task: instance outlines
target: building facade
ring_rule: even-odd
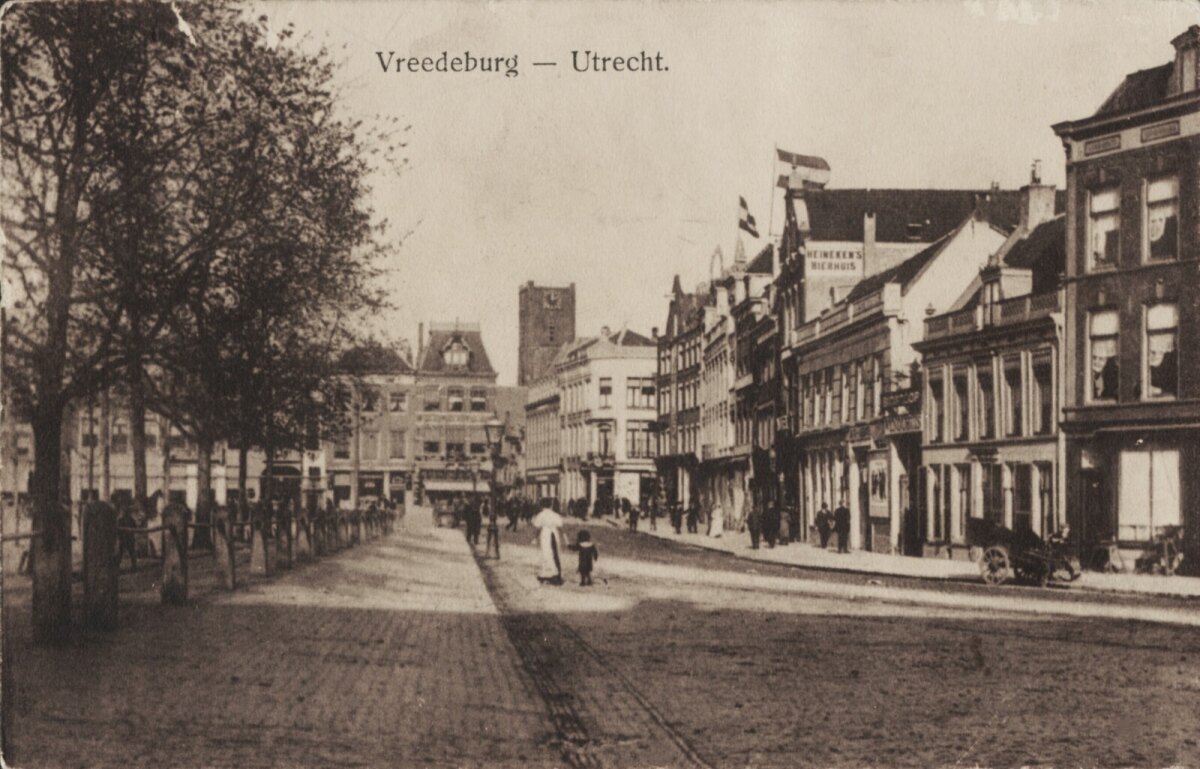
[[[537,286],[530,281],[519,288],[519,317],[518,386],[529,386],[548,372],[559,347],[575,339],[575,283],[562,287]]]
[[[560,421],[560,409],[561,395],[556,374],[553,367],[529,387],[525,408],[526,413],[525,478],[527,493],[534,499],[559,498],[559,488],[562,471],[562,425]]]
[[[1176,56],[1161,66],[1129,74],[1093,116],[1054,125],[1066,149],[1068,206],[1066,216],[1067,274],[1063,429],[1067,435],[1068,515],[1074,537],[1088,563],[1099,548],[1134,550],[1172,527],[1183,526],[1186,570],[1197,571],[1200,557],[1200,360],[1195,353],[1200,332],[1200,303],[1197,232],[1200,227],[1200,89],[1200,27],[1193,26],[1172,41]]]
[[[656,413],[655,363],[657,346],[654,340],[625,329],[613,334],[605,327],[599,336],[577,339],[563,348],[555,364],[561,431],[559,442],[563,465],[558,489],[560,501],[586,499],[589,511],[606,510],[615,496],[629,500],[632,504],[644,506],[655,492],[655,456],[654,425]],[[539,390],[542,403],[546,400],[543,390]]]
[[[924,392],[921,489],[926,514],[916,522],[923,555],[968,558],[967,519],[980,517],[1014,530],[1030,529],[1044,538],[1060,530],[1065,520],[1064,441],[1058,424],[1063,378],[1061,374],[1064,291],[1061,285],[1065,259],[1065,216],[1055,213],[1055,190],[1035,179],[1022,191],[1024,207],[1019,226],[981,272],[980,286],[973,286],[949,312],[926,317],[924,340],[914,345],[921,354]]]

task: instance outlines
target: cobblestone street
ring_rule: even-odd
[[[824,573],[754,562],[589,523],[601,553],[595,587],[581,589],[573,580],[574,556],[566,553],[564,587],[537,585],[532,528],[505,535],[501,561],[472,558],[459,530],[438,530],[413,515],[394,535],[224,594],[206,588],[204,568],[197,568],[197,599],[177,610],[158,605],[150,576],[139,574],[124,601],[122,629],[113,635],[83,637],[66,650],[32,648],[20,621],[13,622],[17,767],[134,766],[267,766],[539,767],[1200,766],[1200,647],[1194,638],[1200,614],[1193,602],[1168,598],[1126,599],[1060,591],[1002,589]]]

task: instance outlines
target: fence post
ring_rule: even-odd
[[[112,506],[104,502],[93,502],[85,509],[83,566],[84,576],[84,626],[105,630],[115,630],[118,625],[118,601],[119,597],[117,547],[117,516]]]
[[[277,545],[276,550],[278,557],[277,562],[282,569],[291,569],[293,565],[293,545],[292,524],[294,519],[290,510],[282,509],[276,514],[276,531]]]
[[[353,533],[353,539],[355,544],[360,544],[363,540],[362,513],[359,509],[355,509],[353,516],[353,524],[354,528]]]
[[[160,591],[161,599],[164,604],[182,605],[186,603],[188,592],[188,567],[186,541],[186,508],[178,504],[169,504],[163,509],[162,518],[164,528],[162,540],[162,582]]]
[[[211,539],[214,549],[214,557],[221,586],[228,591],[236,588],[236,562],[234,552],[234,542],[232,529],[230,523],[230,510],[223,505],[212,509],[212,520]]]

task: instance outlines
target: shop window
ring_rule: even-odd
[[[407,411],[407,393],[402,391],[393,391],[389,393],[389,410],[394,413],[403,413]]]
[[[1179,235],[1178,231],[1179,197],[1179,180],[1177,176],[1168,176],[1151,180],[1146,184],[1145,209],[1144,216],[1146,232],[1144,244],[1146,257],[1151,260],[1174,259],[1178,257]]]
[[[405,442],[406,436],[404,430],[394,430],[390,431],[389,450],[389,457],[395,459],[405,458]]]
[[[1178,367],[1177,363],[1178,331],[1178,316],[1177,307],[1172,304],[1159,304],[1148,308],[1146,314],[1146,333],[1145,354],[1146,368],[1144,372],[1145,392],[1148,398],[1172,398],[1178,394]]]
[[[980,364],[977,372],[978,414],[979,438],[984,439],[990,439],[995,437],[995,408],[994,404],[995,396],[992,373],[989,362]]]
[[[1031,414],[1035,434],[1044,435],[1052,432],[1054,424],[1054,401],[1052,381],[1052,364],[1049,356],[1034,358],[1032,368],[1033,372]]]
[[[448,409],[452,412],[460,412],[464,411],[464,400],[463,389],[460,387],[449,387],[447,393]]]
[[[1109,310],[1092,313],[1089,320],[1089,354],[1091,361],[1091,383],[1089,394],[1091,401],[1109,401],[1117,399],[1119,372],[1118,362],[1119,316],[1115,310]]]
[[[487,408],[487,390],[484,388],[471,388],[471,412],[484,412]]]
[[[1166,526],[1182,526],[1182,508],[1180,502],[1180,451],[1172,449],[1154,449],[1150,450],[1129,450],[1120,452],[1119,474],[1118,536],[1121,541],[1148,542],[1162,532]]]
[[[929,382],[930,403],[929,407],[930,415],[930,443],[941,443],[944,439],[945,416],[944,399],[944,381],[939,377],[930,377]]]
[[[1089,248],[1088,270],[1095,270],[1115,267],[1118,263],[1120,230],[1120,191],[1118,186],[1092,191],[1089,201]]]
[[[1004,360],[1005,399],[1007,407],[1005,411],[1005,431],[1007,436],[1018,436],[1022,434],[1023,407],[1023,394],[1021,362],[1020,358],[1012,358]]]

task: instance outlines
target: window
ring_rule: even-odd
[[[32,448],[32,434],[27,432],[20,432],[16,434],[15,442],[16,444],[16,454],[18,457],[29,456]]]
[[[471,411],[476,412],[482,412],[487,410],[487,392],[486,388],[471,388]]]
[[[957,531],[960,536],[964,536],[966,532],[966,520],[973,517],[972,504],[972,464],[960,464],[955,466],[958,483],[957,488]]]
[[[929,378],[930,408],[930,443],[941,443],[944,439],[945,416],[944,401],[944,384],[943,379],[939,376]]]
[[[627,457],[632,458],[644,458],[653,456],[654,441],[650,423],[630,423],[627,427]]]
[[[462,368],[467,366],[469,358],[469,353],[465,346],[460,342],[456,342],[443,352],[443,357],[447,366],[455,368]]]
[[[833,381],[833,374],[832,369],[826,369],[824,372],[823,391],[824,395],[822,424],[828,424],[832,421]]]
[[[609,377],[601,377],[599,380],[599,408],[609,408],[612,404],[612,379]]]
[[[1144,219],[1145,223],[1144,253],[1149,260],[1178,258],[1179,234],[1178,230],[1179,196],[1179,181],[1177,175],[1150,180],[1147,184]]]
[[[96,431],[97,423],[97,419],[91,415],[86,413],[80,415],[80,448],[96,447],[98,444],[98,439]]]
[[[978,411],[979,435],[980,439],[992,439],[995,435],[994,392],[993,378],[989,362],[979,364],[977,371]]]
[[[1052,380],[1052,363],[1049,355],[1034,357],[1032,368],[1033,378],[1031,416],[1034,421],[1033,428],[1034,433],[1038,435],[1050,434],[1054,425],[1054,402]]]
[[[157,422],[145,422],[144,430],[145,442],[145,448],[149,450],[157,448],[158,442],[158,427]]]
[[[424,453],[428,455],[436,455],[440,453],[441,449],[441,445],[440,441],[431,441],[427,440],[422,443]]]
[[[1023,407],[1023,396],[1021,358],[1005,358],[1004,365],[1005,395],[1006,406],[1005,417],[1005,432],[1007,436],[1018,436],[1022,434]]]
[[[955,400],[955,439],[959,441],[969,441],[970,406],[969,401],[969,378],[967,370],[959,369],[954,372],[953,381]]]
[[[1040,501],[1041,523],[1041,533],[1043,537],[1047,537],[1059,530],[1055,512],[1055,503],[1053,467],[1052,463],[1035,463],[1039,473],[1039,487],[1038,492]]]
[[[361,458],[365,461],[374,461],[379,458],[378,443],[378,432],[373,430],[361,432]]]
[[[338,439],[334,443],[334,458],[339,459],[350,459],[350,447],[348,438],[343,437]]]
[[[452,412],[460,412],[464,411],[464,400],[463,389],[460,387],[449,387],[447,393],[448,409]]]
[[[983,498],[984,509],[983,514],[984,518],[1000,525],[1005,525],[1004,506],[1004,466],[999,464],[984,465],[983,476],[984,489]]]
[[[372,387],[364,387],[361,391],[361,410],[365,412],[374,412],[379,408],[380,392],[378,388]]]
[[[389,449],[389,457],[395,459],[405,458],[405,443],[406,435],[404,430],[393,430],[390,432]]]
[[[1120,196],[1119,188],[1115,186],[1091,192],[1089,203],[1089,247],[1088,270],[1109,268],[1117,265],[1119,252],[1120,220],[1119,216]]]
[[[1089,354],[1091,361],[1091,385],[1089,389],[1090,400],[1095,401],[1117,400],[1119,372],[1117,355],[1118,345],[1119,315],[1115,310],[1094,312],[1089,318]]]
[[[611,431],[607,428],[600,428],[598,431],[598,453],[602,456],[611,456],[612,452],[611,437]]]
[[[463,442],[448,442],[445,445],[445,453],[448,458],[457,458],[465,455],[466,444]]]
[[[655,391],[652,379],[631,377],[627,379],[627,407],[634,408],[652,408]]]
[[[475,442],[470,443],[470,453],[478,455],[488,454],[487,446],[485,443]]]
[[[426,388],[424,392],[424,403],[423,410],[427,412],[434,412],[439,411],[441,407],[440,400],[440,392],[435,386],[431,388]]]
[[[1126,541],[1148,541],[1161,532],[1165,526],[1182,526],[1179,468],[1180,451],[1176,450],[1151,449],[1120,452],[1119,476],[1118,539]]]
[[[884,368],[882,356],[876,356],[874,360],[873,393],[871,398],[877,413],[882,412],[882,399],[884,376]]]
[[[1013,481],[1013,513],[1012,528],[1015,530],[1032,529],[1033,525],[1032,510],[1033,489],[1032,484],[1032,465],[1019,463],[1011,466]]]
[[[1177,307],[1172,304],[1159,304],[1148,308],[1146,314],[1146,335],[1145,354],[1146,368],[1144,374],[1145,387],[1144,391],[1149,398],[1170,398],[1178,395],[1178,375],[1177,354],[1178,318]]]
[[[129,444],[128,427],[127,421],[122,420],[118,420],[113,423],[110,437],[111,441],[111,449],[113,453],[124,454],[128,449]]]
[[[407,411],[407,393],[402,391],[393,391],[389,393],[389,410],[394,413],[403,413]]]
[[[860,361],[852,365],[849,381],[849,420],[852,422],[858,420],[862,412],[862,365]]]

